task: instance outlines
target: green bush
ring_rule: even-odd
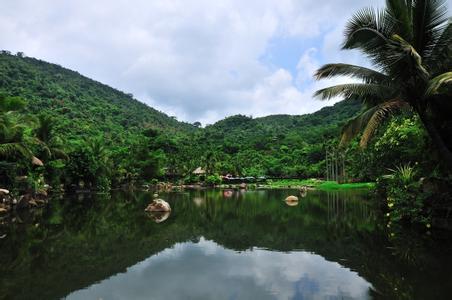
[[[431,220],[431,213],[426,204],[426,196],[422,191],[421,186],[417,178],[417,172],[416,168],[409,165],[404,165],[392,170],[392,174],[384,176],[377,181],[377,186],[386,190],[386,203],[388,210],[387,215],[391,222],[402,223],[422,224],[430,228]]]
[[[206,184],[212,186],[221,184],[222,181],[220,176],[217,174],[213,174],[215,175],[211,175],[207,176],[206,181],[205,179]]]

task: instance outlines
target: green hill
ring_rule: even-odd
[[[144,127],[174,131],[189,131],[196,128],[189,124],[180,122],[136,100],[130,95],[83,76],[76,72],[64,68],[58,65],[49,63],[33,58],[10,55],[4,50],[0,55],[0,93],[12,96],[19,96],[29,101],[28,111],[35,114],[45,111],[49,111],[59,116],[58,131],[67,135],[68,133],[74,135],[87,134],[91,135],[103,133],[114,134],[124,130],[140,131]]]
[[[342,124],[357,113],[362,107],[357,101],[344,101],[311,114],[299,116],[275,115],[255,119],[241,115],[231,116],[205,128],[198,128],[190,124],[181,122],[138,101],[129,95],[57,65],[20,55],[12,55],[3,50],[0,54],[0,95],[25,98],[29,105],[12,120],[17,123],[21,123],[20,114],[36,118],[44,114],[52,117],[52,126],[47,126],[45,121],[27,123],[28,129],[14,136],[15,142],[27,145],[31,152],[44,161],[44,177],[62,180],[67,184],[83,182],[92,185],[107,185],[111,181],[116,184],[144,179],[149,180],[153,178],[166,179],[182,178],[190,175],[196,167],[202,166],[211,174],[222,174],[229,173],[250,176],[265,175],[287,177],[300,177],[321,176],[324,171],[324,162],[325,145],[336,142]],[[16,165],[13,176],[40,173],[39,169],[28,167],[25,162],[18,163],[18,155],[3,156],[0,148],[0,161]],[[68,159],[62,160],[32,141],[48,130],[45,143],[68,154]],[[9,164],[7,169],[0,170],[0,177],[13,179]],[[11,143],[12,140],[3,139],[0,144]],[[106,176],[109,180],[99,180]]]
[[[231,116],[205,128],[197,141],[205,158],[205,164],[208,168],[221,170],[225,172],[254,176],[263,175],[291,177],[302,177],[321,176],[324,171],[323,163],[326,144],[337,142],[342,125],[349,119],[357,114],[361,108],[361,104],[356,101],[342,101],[330,107],[326,107],[314,113],[300,116],[282,115],[273,115],[255,119],[242,115]]]

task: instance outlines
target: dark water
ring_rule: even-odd
[[[174,208],[170,215],[149,216],[142,212],[152,195],[144,193],[115,193],[111,196],[83,195],[54,200],[49,208],[30,213],[15,214],[14,219],[3,219],[0,229],[0,248],[0,299],[281,299],[450,299],[452,256],[450,236],[445,233],[419,234],[387,226],[379,211],[364,192],[311,192],[295,206],[288,206],[282,199],[296,191],[264,191],[230,192],[212,190],[178,193],[160,194]]]

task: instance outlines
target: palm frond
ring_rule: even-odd
[[[388,40],[393,33],[394,25],[394,19],[389,16],[385,10],[374,10],[370,8],[359,10],[346,25],[345,36],[345,41],[342,47],[344,49],[357,49],[363,52],[377,66],[384,70],[387,69],[385,65],[381,63],[383,58],[387,55],[387,50]]]
[[[410,105],[406,102],[398,99],[394,99],[383,103],[376,107],[374,112],[368,122],[363,132],[360,142],[360,147],[365,148],[373,137],[378,128],[382,125],[384,121],[391,117],[402,110],[409,109]]]
[[[340,147],[347,145],[354,138],[363,130],[372,116],[375,112],[378,106],[375,106],[368,109],[356,117],[350,120],[344,125],[342,129],[340,143]]]
[[[428,66],[430,73],[434,76],[438,74],[446,72],[452,69],[452,18],[449,18],[448,22],[445,25],[441,35],[436,42],[436,43],[430,54],[424,60],[425,65]]]
[[[352,16],[351,20],[347,23],[345,33],[346,40],[343,45],[343,49],[352,49],[359,48],[363,46],[369,46],[372,44],[377,47],[385,43],[385,41],[392,33],[393,23],[389,17],[387,16],[385,11],[378,11],[371,8],[365,8],[360,10]]]
[[[0,145],[0,157],[9,158],[10,158],[16,155],[20,155],[27,158],[33,157],[31,151],[26,148],[23,144],[19,143],[3,143],[1,144]]]
[[[317,80],[326,78],[330,78],[336,76],[351,76],[355,78],[361,79],[367,83],[378,83],[389,80],[389,77],[384,74],[374,70],[367,68],[349,64],[337,63],[335,64],[326,64],[316,71],[315,76]]]
[[[383,61],[387,65],[392,66],[392,73],[395,78],[403,79],[406,76],[413,77],[413,71],[419,77],[425,80],[429,77],[429,74],[425,67],[421,56],[411,44],[399,35],[395,34],[391,36],[391,42],[388,47],[395,51],[391,51],[391,54],[386,56]],[[409,72],[407,72],[406,67],[409,67]]]
[[[360,146],[364,149],[372,138],[379,127],[386,119],[403,110],[409,109],[409,104],[406,102],[398,99],[394,99],[372,107],[362,113],[353,119],[350,120],[343,126],[341,134],[340,146],[342,147],[346,145],[361,132],[363,132],[360,142]]]
[[[449,85],[452,84],[452,72],[447,72],[437,76],[429,81],[428,86],[426,90],[425,97],[428,97],[439,93],[441,88],[445,85]]]
[[[413,28],[413,40],[412,44],[421,57],[425,57],[434,47],[441,34],[444,29],[444,25],[447,21],[447,8],[445,0],[415,0],[413,3],[413,20],[412,24]]]
[[[327,100],[331,99],[335,97],[354,98],[360,99],[369,97],[381,99],[392,95],[393,91],[389,86],[378,84],[356,83],[346,84],[337,85],[321,89],[315,92],[314,97],[317,97],[321,99]]]
[[[388,15],[393,19],[394,28],[393,30],[404,37],[407,41],[412,41],[413,37],[413,29],[411,25],[413,16],[413,0],[386,0],[386,11]]]

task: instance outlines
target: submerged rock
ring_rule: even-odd
[[[167,202],[162,199],[155,199],[146,207],[145,211],[150,212],[166,212],[171,211],[171,208],[168,202]]]
[[[155,211],[153,212],[148,212],[147,216],[148,215],[155,223],[161,223],[168,219],[171,213],[170,211]]]

